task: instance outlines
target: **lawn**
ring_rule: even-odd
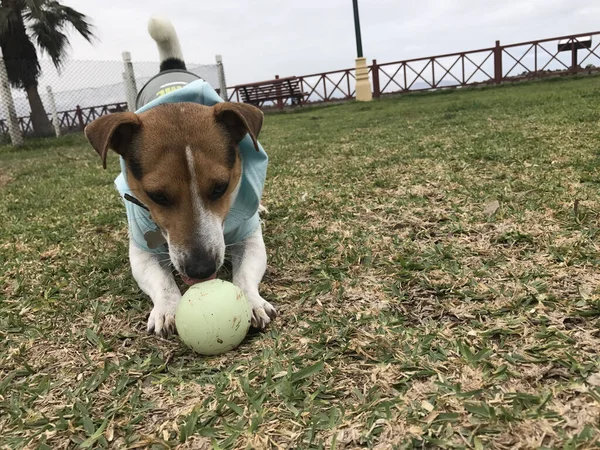
[[[254,332],[238,349],[219,357],[200,357],[187,350],[176,338],[161,339],[144,332],[151,302],[137,289],[128,267],[125,211],[112,184],[119,165],[113,153],[107,172],[81,135],[33,142],[23,149],[0,148],[0,446],[6,448],[209,448],[302,449],[333,448],[590,448],[600,446],[600,255],[598,246],[600,203],[600,77],[585,78],[387,98],[367,104],[351,103],[267,115],[261,141],[271,158],[265,197],[264,229],[270,265],[262,286],[263,295],[278,307],[281,316],[263,333]]]

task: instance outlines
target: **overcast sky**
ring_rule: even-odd
[[[92,46],[79,37],[72,37],[71,59],[118,60],[123,50],[129,50],[136,61],[156,61],[158,57],[153,42],[147,33],[147,20],[151,14],[158,13],[169,17],[176,25],[186,61],[198,63],[213,63],[215,54],[223,54],[228,85],[270,79],[276,74],[283,76],[300,75],[352,67],[356,56],[352,4],[352,0],[219,0],[213,1],[191,0],[63,0],[66,4],[89,16],[95,25],[99,41]],[[600,28],[600,0],[394,0],[359,0],[364,52],[367,58],[385,62],[493,46],[496,38],[505,44],[570,34],[594,31]]]

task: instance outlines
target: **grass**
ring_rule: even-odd
[[[262,287],[263,295],[277,305],[281,315],[266,332],[253,334],[236,350],[218,357],[198,357],[173,338],[166,341],[144,333],[150,302],[139,291],[129,273],[124,209],[111,183],[118,169],[114,154],[107,172],[81,136],[31,142],[26,149],[0,148],[0,446],[11,449],[106,448],[377,448],[590,448],[600,446],[600,254],[598,250],[600,167],[600,77],[381,99],[368,104],[353,103],[268,115],[261,140],[271,159],[264,203],[269,210],[264,226],[270,265]]]

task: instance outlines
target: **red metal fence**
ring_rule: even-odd
[[[77,105],[75,109],[58,112],[58,118],[61,130],[63,132],[83,131],[86,125],[98,117],[109,113],[127,110],[127,102],[119,102],[117,103],[81,108]],[[25,135],[32,135],[34,132],[30,116],[18,117],[18,122],[21,129]],[[4,119],[0,119],[0,134],[8,135],[8,127]],[[50,122],[53,118],[49,115]]]
[[[300,89],[305,95],[305,104],[308,98],[312,102],[324,102],[332,100],[341,100],[354,98],[355,92],[354,85],[355,83],[354,68],[294,77],[300,81]],[[243,92],[246,87],[261,83],[252,83],[250,84],[239,85],[228,88],[228,97],[229,101],[241,102],[243,97]],[[279,108],[291,105],[291,99],[283,99],[279,102],[273,101],[264,102],[263,106],[275,106]],[[369,73],[371,72],[371,68],[369,68]]]
[[[497,41],[495,46],[482,49],[378,64],[375,59],[369,69],[374,97],[390,94],[470,86],[481,84],[499,84],[505,82],[539,78],[552,75],[563,75],[596,72],[600,71],[600,32],[594,32],[505,45]],[[304,103],[315,103],[352,99],[355,95],[355,85],[354,68],[340,70],[297,77],[305,94]],[[240,101],[240,92],[246,85],[238,85],[227,89],[230,101]],[[281,107],[289,104],[289,101],[271,101],[263,103],[263,107]]]
[[[495,46],[482,49],[379,64],[375,59],[369,69],[374,97],[390,94],[471,86],[481,84],[496,84],[555,75],[564,75],[600,72],[600,31],[589,33],[572,35],[506,45],[501,45],[498,40]],[[339,70],[296,77],[299,81],[300,90],[305,94],[303,103],[317,103],[352,99],[355,95],[355,68]],[[69,110],[59,112],[60,127],[65,132],[82,130],[86,125],[99,116],[112,112],[127,110],[127,103],[122,102],[110,104]],[[242,92],[248,84],[228,87],[228,100],[239,102],[243,100]],[[260,106],[281,108],[292,104],[291,99],[283,99],[264,101]],[[19,123],[25,134],[33,134],[30,117],[19,117]],[[9,134],[4,120],[0,120],[0,134]],[[255,86],[261,83],[251,83]]]

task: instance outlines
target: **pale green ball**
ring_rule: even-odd
[[[180,339],[193,350],[204,355],[217,355],[233,349],[241,343],[249,330],[251,319],[251,309],[243,292],[237,286],[225,281],[216,279],[209,281],[198,283],[190,287],[180,300],[176,312],[176,326]]]

